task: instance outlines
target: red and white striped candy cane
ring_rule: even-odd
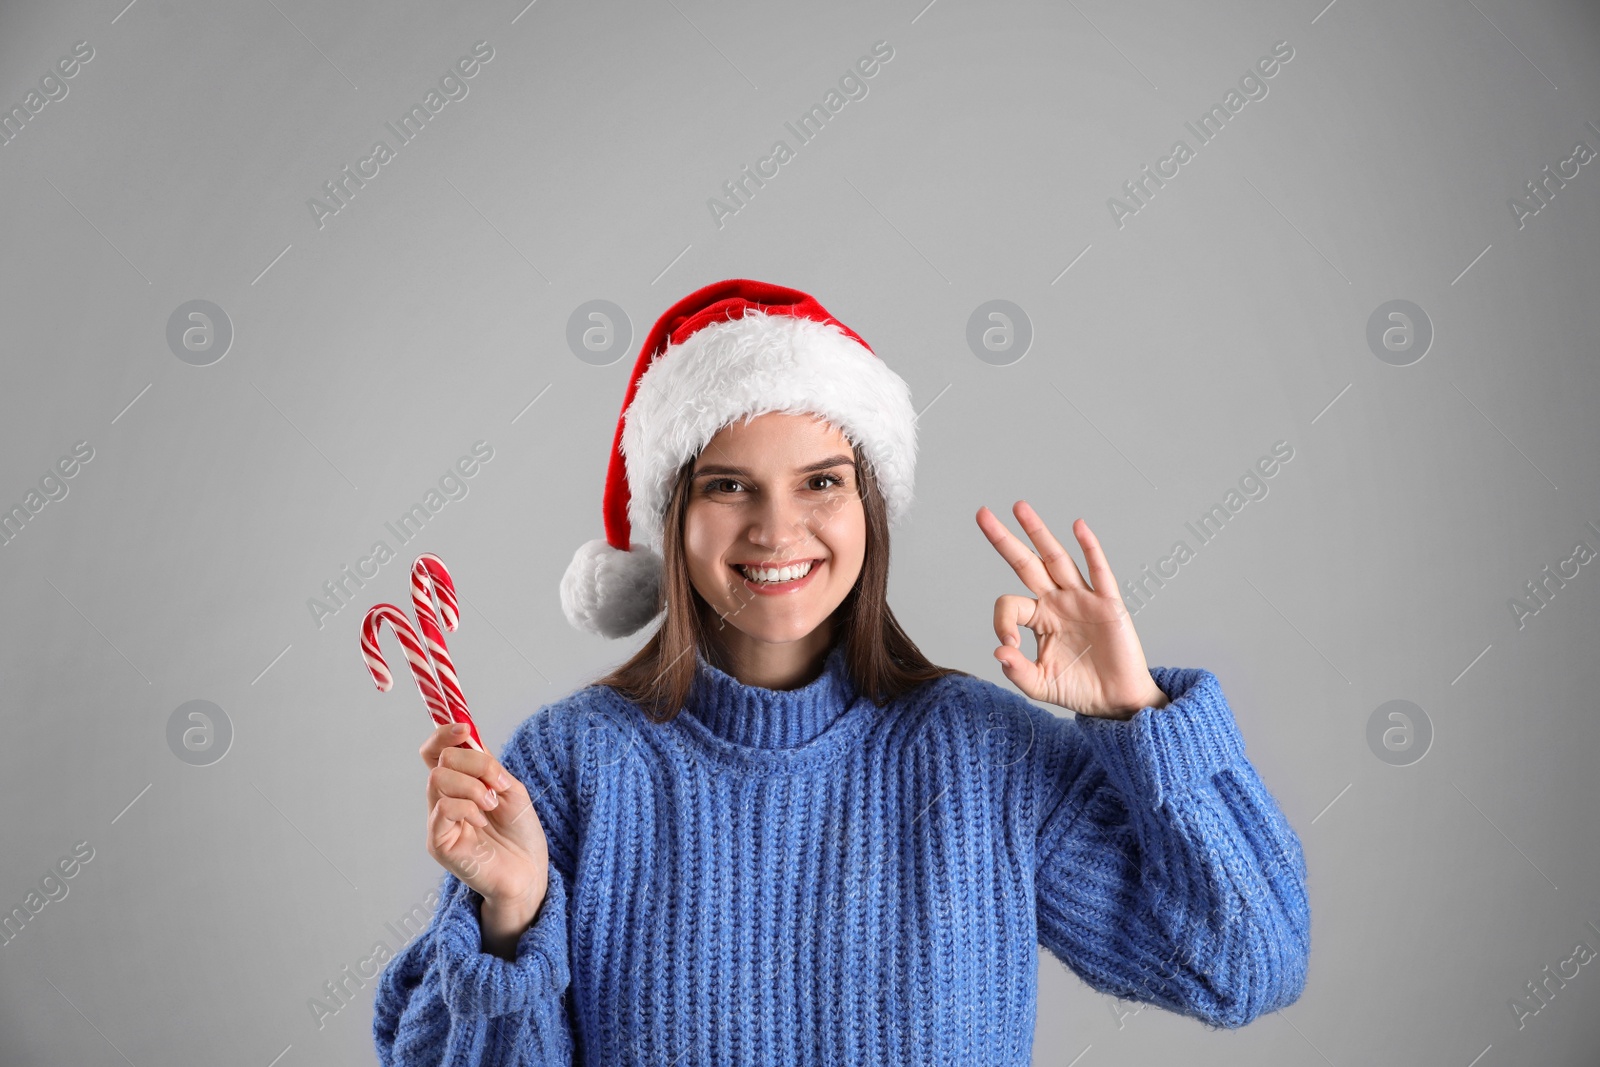
[[[419,630],[425,643],[452,720],[467,724],[473,740],[479,739],[467,705],[439,623],[442,616],[444,630],[455,631],[459,624],[459,608],[453,582],[443,562],[435,554],[425,553],[415,561],[412,570],[412,599]],[[439,610],[435,614],[435,601]]]
[[[378,635],[383,623],[388,622],[399,640],[410,667],[418,689],[424,700],[435,723],[442,725],[453,721],[443,694],[435,678],[427,650],[409,619],[401,609],[391,604],[383,603],[371,607],[363,620],[361,638],[362,652],[370,673],[379,691],[386,692],[392,688],[393,679],[378,644]],[[468,740],[457,746],[484,750],[473,729]]]

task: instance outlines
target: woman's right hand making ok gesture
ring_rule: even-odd
[[[438,727],[418,751],[430,771],[427,788],[428,811],[427,850],[436,861],[484,898],[481,917],[484,950],[512,959],[517,938],[536,917],[547,888],[549,859],[546,837],[524,784],[488,753],[458,746],[466,734],[466,727],[448,723]]]

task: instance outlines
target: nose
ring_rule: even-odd
[[[792,550],[813,540],[810,511],[814,505],[776,494],[761,503],[755,509],[746,532],[747,541],[778,559],[785,559],[795,554]]]

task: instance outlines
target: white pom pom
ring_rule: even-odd
[[[617,550],[603,538],[586,542],[575,553],[561,580],[560,593],[563,610],[570,623],[578,629],[613,639],[630,635],[641,628],[658,614],[663,563],[661,557],[647,546],[636,544],[628,551]]]

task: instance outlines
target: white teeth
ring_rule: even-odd
[[[765,583],[774,583],[787,581],[802,577],[809,572],[813,564],[809,562],[801,565],[774,569],[754,568],[743,565],[739,566],[741,570],[750,580]]]

